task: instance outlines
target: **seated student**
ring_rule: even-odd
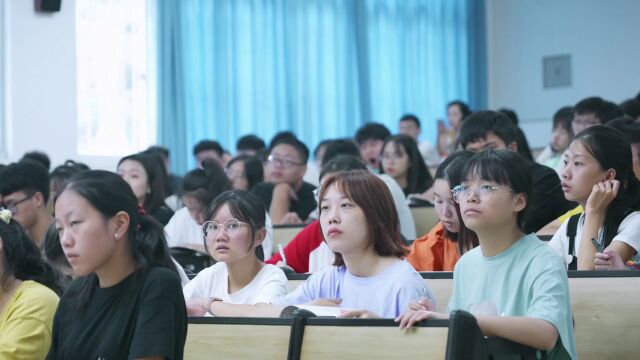
[[[203,162],[201,169],[195,169],[190,171],[184,176],[179,193],[182,202],[185,206],[177,211],[164,228],[167,234],[167,240],[170,247],[188,247],[199,251],[204,252],[204,247],[202,241],[202,234],[201,225],[204,224],[206,212],[213,199],[223,192],[231,189],[231,186],[221,167],[214,161],[208,159]]]
[[[180,191],[181,201],[186,205],[177,211],[165,227],[169,247],[186,247],[205,253],[207,252],[203,244],[201,227],[205,220],[207,210],[214,199],[220,194],[232,188],[221,167],[214,161],[206,159],[203,163],[203,168],[190,171],[184,176]],[[267,235],[261,246],[265,254],[271,254],[273,242],[272,237],[272,225],[268,216],[266,221]]]
[[[196,161],[196,165],[200,168],[202,168],[202,164],[205,159],[213,160],[223,167],[225,166],[224,157],[224,150],[220,144],[216,141],[210,140],[202,140],[196,144],[193,149],[193,155]]]
[[[575,206],[564,198],[560,184],[560,180],[555,172],[551,169],[531,161],[523,160],[530,168],[533,178],[533,191],[529,206],[529,211],[524,223],[525,234],[537,231]],[[463,123],[460,133],[460,142],[463,149],[478,152],[486,148],[497,149],[506,149],[517,152],[516,135],[516,129],[512,122],[503,114],[493,111],[480,111],[470,115]]]
[[[183,288],[189,316],[202,316],[209,312],[211,301],[222,301],[229,304],[266,304],[287,293],[288,280],[281,269],[273,265],[264,264],[257,256],[258,248],[266,236],[265,219],[265,209],[260,199],[246,191],[233,190],[222,193],[214,200],[208,212],[208,220],[203,225],[205,247],[217,263],[201,272]],[[237,316],[236,308],[223,306],[216,309],[215,316]]]
[[[163,182],[163,169],[159,168],[160,164],[156,164],[150,155],[134,154],[122,158],[117,165],[117,174],[121,176],[131,187],[141,207],[163,226],[167,224],[173,215],[173,211],[164,204],[166,183]]]
[[[83,171],[90,170],[88,166],[82,163],[76,162],[72,160],[67,160],[64,164],[56,167],[49,175],[49,196],[48,207],[51,213],[53,213],[53,206],[54,200],[65,182],[74,175],[78,173]]]
[[[566,199],[578,202],[585,210],[583,214],[573,216],[562,225],[549,242],[550,246],[560,255],[568,269],[591,270],[595,268],[595,259],[610,257],[613,252],[623,261],[631,260],[640,248],[640,183],[633,173],[630,146],[624,135],[619,131],[609,126],[593,126],[578,134],[574,139],[565,154],[562,186]]]
[[[402,236],[406,239],[415,239],[416,235],[414,219],[401,187],[398,184],[392,177],[387,174],[378,174],[379,178],[384,181],[391,193],[400,221],[400,229]],[[332,159],[339,155],[350,155],[362,160],[361,153],[356,144],[351,139],[339,139],[333,141],[328,145],[324,155],[322,165],[326,164]]]
[[[35,150],[37,151],[31,151],[24,154],[20,160],[21,161],[27,159],[40,163],[42,165],[49,171],[50,169],[51,162],[49,157],[45,152],[39,151]]]
[[[187,329],[186,309],[179,278],[175,267],[170,258],[162,227],[148,216],[138,212],[138,202],[129,185],[119,175],[106,171],[88,171],[76,175],[63,187],[55,203],[56,225],[64,252],[77,277],[62,297],[54,318],[51,348],[47,359],[127,359],[150,358],[182,359]]]
[[[266,147],[265,142],[259,137],[250,133],[249,135],[245,135],[239,138],[236,143],[236,156],[243,155],[255,156]]]
[[[148,148],[142,153],[146,155],[157,156],[162,160],[167,178],[168,185],[166,193],[167,196],[171,196],[175,194],[178,190],[180,186],[181,181],[181,177],[177,175],[170,172],[170,153],[168,148],[161,146],[154,145]]]
[[[3,208],[0,212],[0,359],[44,359],[50,346],[52,323],[59,299],[57,294],[62,294],[62,289],[58,281],[58,276],[49,264],[43,261],[40,255],[40,251],[27,235],[21,226],[13,219],[10,211]]]
[[[592,126],[605,124],[609,121],[624,115],[620,109],[616,104],[598,97],[588,97],[578,102],[573,108],[573,118],[571,123],[573,135],[577,135],[582,131]]]
[[[288,224],[304,222],[317,205],[313,193],[315,186],[303,181],[303,177],[306,170],[306,164],[309,156],[309,152],[306,146],[296,138],[283,137],[282,140],[276,141],[270,149],[270,153],[268,157],[268,164],[270,176],[270,182],[265,182],[255,185],[251,191],[262,199],[274,224]]]
[[[464,225],[459,222],[459,211],[452,197],[452,188],[461,182],[462,167],[474,153],[467,151],[458,151],[448,156],[438,168],[435,175],[434,190],[434,205],[440,221],[430,232],[416,239],[410,246],[410,252],[407,256],[407,261],[418,271],[453,271],[454,267],[460,256],[478,245],[477,236],[473,232],[463,229]]]
[[[623,133],[630,144],[632,153],[633,171],[636,177],[640,179],[640,123],[635,121],[634,119],[628,116],[624,116],[610,121],[606,125],[617,129]]]
[[[3,197],[1,206],[11,211],[14,220],[20,223],[34,243],[41,249],[47,233],[53,226],[53,218],[47,207],[49,192],[49,182],[47,169],[39,163],[27,159],[16,163],[12,163],[0,171],[0,193]]]
[[[448,129],[442,120],[438,120],[437,146],[438,152],[441,157],[445,157],[459,149],[459,143],[458,139],[461,126],[463,122],[471,113],[471,111],[467,104],[459,100],[455,100],[447,104],[447,116],[450,127]]]
[[[298,273],[315,272],[327,268],[333,263],[334,255],[323,240],[319,221],[314,221],[301,230],[283,249],[285,260],[280,253],[275,253],[266,263],[288,266]],[[352,140],[334,140],[328,145],[323,158],[323,167],[320,176],[320,181],[329,174],[340,171],[366,169],[364,162],[360,157],[359,151],[355,144]],[[416,233],[413,216],[401,189],[395,180],[386,174],[379,174],[378,177],[384,182],[391,193],[399,218],[401,235],[406,239],[415,239]]]
[[[437,149],[428,141],[420,141],[419,136],[421,132],[421,123],[417,116],[412,114],[405,114],[400,118],[399,125],[399,133],[410,136],[412,138],[416,141],[419,151],[427,166],[438,166],[442,160],[442,158],[438,153]]]
[[[225,169],[225,172],[233,188],[239,190],[250,190],[257,184],[263,182],[263,169],[262,162],[256,156],[244,155],[238,155],[230,160]]]
[[[556,171],[561,177],[562,165],[562,155],[568,146],[574,134],[572,133],[571,122],[573,115],[573,111],[572,107],[566,106],[560,109],[554,114],[553,119],[552,136],[551,141],[537,157],[536,162],[556,170]]]
[[[265,263],[288,267],[299,273],[316,272],[331,266],[335,258],[334,254],[324,240],[321,229],[320,222],[316,220],[303,228],[283,249],[282,253],[276,253]],[[320,181],[340,171],[359,170],[367,170],[367,167],[361,158],[348,155],[336,155],[323,166],[319,177]]]
[[[532,191],[532,176],[529,165],[515,152],[500,150],[485,150],[469,160],[463,170],[463,182],[453,190],[455,201],[459,203],[462,219],[465,225],[477,234],[480,246],[465,253],[454,267],[453,289],[446,313],[438,313],[428,310],[434,308],[422,301],[412,302],[408,310],[396,319],[402,329],[407,328],[419,321],[431,318],[448,318],[451,311],[458,310],[469,311],[476,316],[480,328],[485,336],[496,336],[543,350],[549,350],[549,359],[576,358],[576,351],[567,274],[560,258],[533,234],[525,235],[523,225]]]
[[[621,102],[619,106],[622,112],[627,116],[631,118],[636,122],[640,122],[640,100],[633,98]]]
[[[415,140],[407,135],[397,135],[388,137],[384,143],[380,168],[380,174],[387,174],[393,178],[403,190],[405,196],[422,193],[432,186],[433,180],[417,147]]]
[[[342,312],[341,317],[378,317],[391,318],[397,316],[410,302],[421,297],[434,301],[433,295],[420,276],[403,257],[406,251],[400,238],[398,219],[390,194],[385,184],[371,172],[364,170],[337,172],[323,181],[319,194],[321,230],[330,249],[335,252],[334,266],[313,274],[294,291],[273,301],[271,305],[238,305],[247,316],[276,316],[287,306],[305,304],[339,306],[350,310]],[[218,306],[230,305],[215,301],[210,305],[211,313],[216,314]]]
[[[509,118],[516,128],[516,136],[517,152],[524,158],[530,161],[534,160],[527,140],[526,136],[522,130],[519,126],[519,119],[517,114],[514,110],[506,108],[501,108],[497,111],[505,115]]]
[[[355,135],[355,140],[359,148],[360,154],[367,164],[370,170],[376,173],[379,172],[380,166],[380,159],[385,139],[391,135],[390,131],[382,124],[378,123],[366,123],[358,129]]]
[[[319,186],[318,179],[319,173],[321,169],[323,161],[323,157],[327,147],[330,143],[334,141],[333,139],[325,139],[318,144],[314,150],[313,155],[313,161],[307,161],[307,167],[303,180],[315,186]]]

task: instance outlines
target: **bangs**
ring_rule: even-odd
[[[507,164],[505,164],[502,158],[498,156],[497,157],[493,151],[483,151],[469,160],[463,169],[462,172],[461,182],[466,182],[477,179],[487,181],[491,181],[501,185],[511,186],[506,169]]]

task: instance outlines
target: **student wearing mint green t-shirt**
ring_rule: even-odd
[[[523,235],[523,220],[531,193],[531,174],[525,162],[514,152],[502,150],[485,150],[471,158],[463,170],[463,182],[453,189],[454,199],[459,205],[464,226],[476,233],[479,240],[479,246],[463,255],[455,266],[453,291],[446,311],[465,310],[474,314],[484,335],[500,337],[548,352],[549,359],[577,359],[568,282],[566,270],[561,258],[534,235]],[[419,321],[431,318],[448,318],[450,315],[429,311],[434,308],[424,301],[410,303],[408,311],[396,319],[402,329],[407,328]]]

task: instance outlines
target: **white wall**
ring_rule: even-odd
[[[490,108],[507,107],[513,108],[518,113],[531,146],[543,146],[548,142],[551,130],[551,117],[556,110],[565,105],[573,105],[583,98],[596,95],[617,103],[632,97],[640,91],[640,0],[487,0],[488,96]],[[547,55],[571,54],[572,67],[572,86],[564,88],[543,89],[542,58]]]
[[[75,11],[75,0],[63,0],[61,11],[49,14],[35,12],[33,0],[2,0],[1,4],[4,8],[4,39],[5,80],[4,85],[5,101],[4,116],[7,133],[5,137],[7,142],[3,148],[7,151],[0,154],[0,164],[18,160],[24,152],[37,149],[46,151],[50,156],[54,167],[68,159],[83,161],[93,167],[113,169],[116,158],[98,157],[82,157],[77,154],[76,107]]]

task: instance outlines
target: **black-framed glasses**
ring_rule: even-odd
[[[269,155],[267,159],[270,163],[282,166],[282,167],[289,168],[295,166],[301,166],[305,164],[303,163],[297,162],[292,160],[272,155]]]
[[[486,201],[490,200],[494,192],[502,191],[506,191],[510,192],[513,190],[511,188],[503,186],[498,186],[486,184],[480,186],[460,185],[455,186],[452,190],[453,199],[458,203],[460,203],[468,199],[468,198],[472,193],[477,196],[480,201]]]
[[[235,235],[239,230],[241,226],[250,226],[250,224],[240,221],[234,218],[231,218],[226,220],[221,224],[214,221],[207,221],[203,223],[202,228],[203,233],[206,238],[214,237],[222,230],[228,235]]]
[[[22,203],[25,202],[33,197],[35,193],[33,193],[16,202],[7,204],[8,203],[3,203],[2,206],[5,209],[9,210],[12,214],[12,215],[16,215],[18,210],[17,206]]]

